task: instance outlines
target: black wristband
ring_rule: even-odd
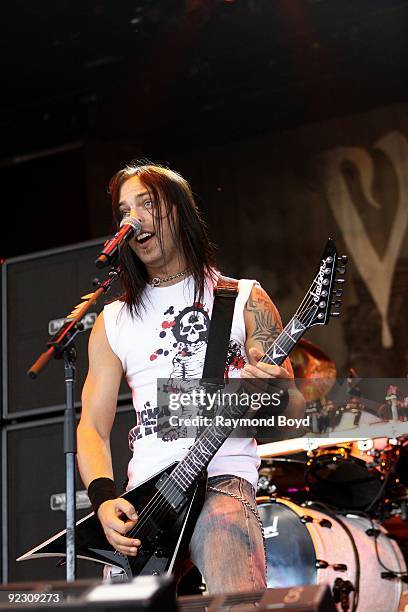
[[[112,499],[116,499],[117,495],[115,483],[112,479],[105,477],[101,477],[93,480],[90,484],[88,488],[88,496],[90,500],[94,513],[96,514],[101,504],[108,500]]]

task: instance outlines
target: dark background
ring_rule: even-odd
[[[4,258],[97,237],[110,232],[110,213],[104,196],[109,176],[131,158],[141,156],[171,164],[194,151],[274,133],[407,100],[408,90],[408,1],[398,0],[267,0],[140,0],[112,2],[100,0],[32,3],[25,0],[2,4],[2,94],[0,104],[1,147],[0,166],[2,191],[3,225],[0,253]],[[192,184],[198,195],[208,180],[208,174]],[[26,229],[16,232],[6,228],[18,220]],[[204,208],[217,206],[206,197]],[[225,235],[214,226],[217,241]],[[222,163],[228,168],[228,157]]]

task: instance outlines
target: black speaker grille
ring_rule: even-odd
[[[80,302],[81,296],[93,290],[92,281],[97,271],[94,265],[94,261],[103,241],[96,243],[86,243],[67,249],[35,255],[26,259],[22,257],[5,263],[6,301],[4,308],[6,336],[3,370],[4,394],[3,417],[8,418],[12,416],[47,413],[64,408],[65,398],[64,375],[62,362],[53,360],[35,381],[28,378],[26,372],[40,353],[46,349],[46,343],[55,331],[55,322],[64,318],[71,308]],[[78,335],[75,341],[77,349],[76,401],[79,406],[81,389],[85,379],[88,365],[87,354],[88,330]],[[104,304],[102,298],[99,303],[91,309],[92,314],[99,314]],[[130,398],[128,386],[123,382],[120,392],[121,396]],[[110,295],[105,299],[113,299],[114,295],[121,291],[118,283]]]
[[[63,426],[62,419],[49,419],[38,422],[29,422],[18,428],[6,427],[7,476],[7,496],[8,581],[53,580],[62,580],[66,577],[64,568],[56,568],[56,559],[38,559],[16,563],[16,558],[55,534],[65,528],[65,513],[61,510],[51,510],[50,496],[65,492],[65,458],[63,452]],[[111,436],[111,448],[115,479],[120,492],[126,478],[127,466],[131,456],[127,443],[128,431],[135,425],[135,413],[133,407],[117,414]],[[78,578],[101,577],[102,565],[79,560],[78,565]],[[77,520],[91,512],[90,508],[77,510]],[[77,490],[85,490],[77,472]]]

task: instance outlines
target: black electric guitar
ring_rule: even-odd
[[[76,549],[78,557],[123,568],[129,578],[137,575],[176,571],[175,561],[186,552],[205,492],[205,483],[200,486],[201,476],[215,454],[233,430],[233,425],[227,425],[225,421],[219,426],[214,422],[205,428],[180,462],[172,465],[123,495],[136,508],[139,518],[137,524],[128,535],[141,540],[142,544],[136,557],[127,557],[114,550],[105,537],[98,519],[93,513],[78,522],[76,528]],[[347,260],[346,256],[339,257],[334,242],[329,239],[316,274],[309,289],[295,314],[262,358],[263,362],[278,365],[282,364],[304,333],[313,326],[327,324],[330,316],[338,316],[343,283]],[[65,530],[20,557],[18,561],[51,556],[63,557],[65,553]],[[240,418],[249,407],[233,406],[231,416]]]

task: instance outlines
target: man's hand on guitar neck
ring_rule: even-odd
[[[286,410],[289,398],[288,391],[293,387],[293,377],[289,371],[284,367],[260,362],[259,359],[264,355],[261,351],[255,347],[251,347],[248,352],[249,363],[242,369],[242,374],[243,388],[247,394],[258,396],[261,394],[273,397],[279,393],[281,396],[280,405],[272,404],[276,409],[272,412],[281,413]],[[261,417],[269,416],[271,412],[271,408],[259,408],[252,409],[246,413],[247,417],[254,416]]]
[[[305,401],[303,397],[296,387],[293,378],[293,369],[288,357],[281,366],[262,362],[261,358],[277,338],[282,330],[282,322],[278,311],[270,298],[262,288],[256,284],[253,288],[245,306],[244,315],[246,334],[245,348],[249,361],[241,371],[241,377],[252,381],[254,385],[254,391],[261,392],[266,390],[269,382],[273,379],[277,379],[278,386],[288,389],[289,397],[289,402],[285,410],[285,416],[292,418],[300,418],[304,416]]]
[[[127,556],[136,556],[141,543],[139,539],[131,539],[125,535],[137,524],[137,515],[135,509],[126,499],[120,497],[115,499],[106,501],[101,504],[98,510],[97,514],[108,542],[118,551]]]
[[[248,356],[251,363],[245,365],[242,371],[242,378],[262,378],[269,379],[274,378],[289,379],[293,379],[293,371],[289,372],[285,367],[266,363],[259,361],[262,357],[264,353],[256,347],[250,347]]]

